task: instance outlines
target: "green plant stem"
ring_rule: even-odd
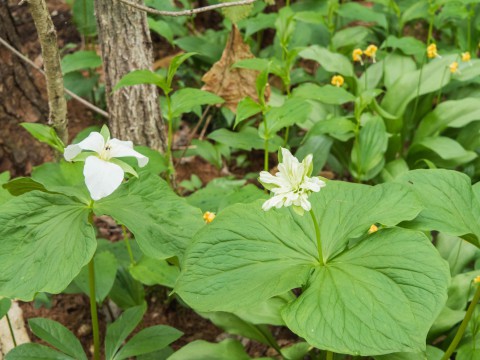
[[[333,355],[334,353],[330,351],[327,351],[326,356],[326,360],[333,360]]]
[[[94,258],[92,258],[89,263],[88,268],[89,266],[89,278],[90,300],[90,307],[92,323],[93,332],[94,348],[94,355],[93,360],[100,360],[100,346],[99,329],[97,307],[96,301],[95,286],[95,275],[94,262]]]
[[[364,70],[365,86],[365,91],[368,90],[368,82],[367,75],[368,77],[367,73],[367,70],[366,61],[364,64]]]
[[[11,322],[10,318],[8,314],[7,312],[6,317],[9,329],[13,343],[14,347],[17,347],[17,344],[15,336]]]
[[[441,360],[448,360],[455,350],[463,336],[465,331],[474,311],[476,306],[480,299],[480,285],[478,283],[477,288],[471,303],[468,308],[465,316],[455,336]]]
[[[323,257],[323,253],[321,239],[321,235],[319,225],[316,219],[315,213],[314,212],[312,208],[309,212],[311,216],[315,229],[316,235],[316,239],[318,251],[318,256],[320,264],[323,265],[325,264]]]
[[[126,229],[127,228],[123,225],[121,225],[124,239],[129,256],[131,264],[134,265],[136,264],[130,244],[130,243]]]
[[[269,155],[268,151],[269,147],[268,135],[267,120],[265,115],[263,116],[264,122],[264,136],[265,140],[264,141],[264,170],[268,172],[269,168]]]
[[[471,10],[468,11],[468,12],[469,14],[467,18],[467,51],[471,52],[471,20],[472,16],[471,14]],[[468,8],[466,9],[468,10]]]
[[[174,172],[174,170],[172,158],[172,154],[173,132],[173,123],[171,105],[171,101],[169,95],[166,94],[166,99],[168,115],[168,125],[167,144],[166,155],[168,166],[168,172],[167,181],[169,185],[171,185],[170,178],[170,177]]]
[[[421,65],[418,82],[417,85],[417,89],[416,96],[413,109],[412,114],[409,121],[411,123],[414,121],[419,102],[420,90],[423,72],[426,60],[426,54],[424,54],[422,60]],[[404,142],[407,135],[408,128],[408,124],[405,124],[402,136],[402,143]]]

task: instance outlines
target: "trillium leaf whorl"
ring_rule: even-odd
[[[310,177],[313,170],[313,157],[310,153],[301,163],[286,149],[281,147],[282,162],[278,166],[278,171],[274,176],[265,170],[260,173],[259,181],[264,187],[272,192],[273,196],[263,204],[262,209],[267,211],[274,207],[278,208],[292,206],[295,211],[301,215],[306,211],[311,211],[311,205],[308,199],[309,195],[313,192],[319,192],[322,187],[326,186],[325,182],[316,177]]]
[[[85,161],[84,173],[86,185],[93,200],[98,200],[112,194],[119,187],[123,180],[125,171],[137,176],[136,172],[128,165],[117,159],[124,157],[133,157],[137,158],[138,164],[141,168],[148,163],[148,158],[134,150],[132,142],[119,140],[114,138],[110,139],[108,130],[105,126],[101,132],[91,132],[87,138],[78,143],[70,145],[65,148],[64,156],[67,161]],[[80,154],[83,150],[90,151],[91,155]]]
[[[310,218],[295,216],[293,209],[275,209],[264,211],[260,209],[261,199],[254,203],[233,205],[221,212],[212,223],[199,231],[187,251],[175,290],[185,302],[199,311],[222,311],[233,312],[250,307],[295,288],[301,288],[301,293],[282,308],[281,316],[289,328],[317,348],[345,354],[377,355],[403,351],[419,352],[424,350],[427,332],[446,302],[449,277],[448,264],[441,258],[429,239],[423,233],[396,227],[396,225],[415,218],[423,209],[414,193],[405,185],[390,183],[375,186],[329,181],[328,186],[320,192],[311,194],[309,200],[321,233],[321,243],[324,262],[319,261],[314,224]],[[381,229],[373,234],[368,234],[372,224],[379,224]]]

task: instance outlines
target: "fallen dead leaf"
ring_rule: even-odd
[[[216,94],[226,101],[222,104],[235,113],[238,104],[241,100],[248,96],[257,101],[258,101],[255,85],[256,79],[259,72],[255,70],[238,68],[231,68],[233,64],[241,60],[253,58],[255,57],[251,52],[249,46],[244,41],[237,27],[233,25],[223,53],[221,59],[213,65],[211,69],[205,74],[202,79],[205,83],[202,89]],[[268,86],[265,95],[267,99],[271,93]]]

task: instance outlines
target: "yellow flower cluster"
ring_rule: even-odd
[[[209,223],[211,223],[214,219],[216,215],[212,212],[206,211],[203,216],[204,221],[208,224]]]
[[[344,83],[344,78],[340,75],[334,75],[331,80],[331,84],[337,87],[341,87]]]
[[[376,61],[376,53],[378,49],[378,47],[372,44],[371,44],[364,50],[363,50],[359,48],[354,49],[352,53],[352,60],[355,62],[359,62],[363,65],[362,55],[364,55],[372,59],[372,62],[375,63]]]
[[[459,65],[457,61],[452,62],[449,66],[449,69],[452,74],[459,72],[458,71],[458,69]]]
[[[466,51],[466,52],[461,53],[461,60],[464,62],[469,62],[471,60],[471,56],[470,52]]]
[[[427,48],[427,57],[431,59],[438,57],[440,57],[440,56],[437,51],[437,47],[435,43],[431,43]]]
[[[378,231],[378,227],[374,224],[373,223],[369,229],[368,233],[371,234]]]

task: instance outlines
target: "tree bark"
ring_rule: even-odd
[[[153,61],[152,50],[152,44],[146,14],[116,0],[95,0],[95,11],[102,54],[105,77],[107,104],[110,116],[109,124],[111,132],[117,137],[124,140],[130,140],[137,144],[145,145],[157,150],[164,152],[166,144],[164,123],[160,115],[157,88],[153,85],[141,85],[126,87],[112,93],[112,89],[122,77],[133,70],[142,69],[151,69]]]
[[[19,122],[40,122],[47,117],[48,111],[47,103],[40,90],[44,85],[43,76],[33,77],[30,68],[24,62],[20,61],[6,48],[0,45],[0,125],[1,129],[0,146],[0,171],[9,170],[15,175],[23,175],[29,172],[32,166],[40,163],[51,156],[51,152],[48,147],[35,141],[24,129],[19,126]],[[20,47],[21,42],[12,13],[7,0],[0,0],[0,36],[19,51]]]
[[[58,48],[56,31],[49,13],[47,7],[45,0],[27,0],[29,8],[33,18],[41,46],[47,85],[47,90],[49,106],[49,122],[57,132],[60,138],[66,145],[68,142],[68,132],[67,105],[65,97],[63,79],[60,62],[60,56]]]

